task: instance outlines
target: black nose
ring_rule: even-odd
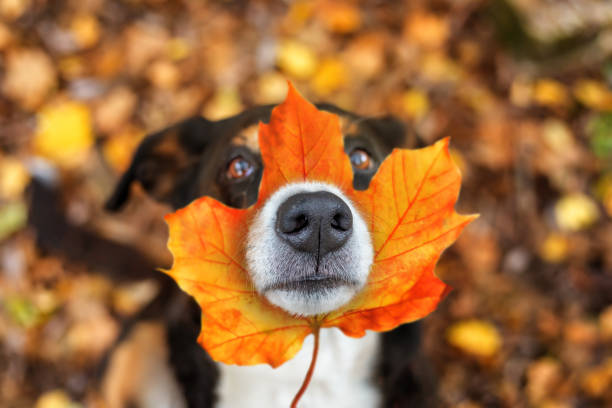
[[[281,204],[277,212],[276,231],[277,235],[297,250],[321,256],[342,246],[349,238],[352,232],[353,217],[349,207],[341,198],[329,192],[322,191],[309,193],[300,193],[292,196]]]

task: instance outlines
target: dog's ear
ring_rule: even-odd
[[[385,115],[387,116],[365,118],[360,123],[360,125],[377,135],[377,140],[382,144],[384,148],[390,151],[394,148],[406,147],[411,148],[417,147],[418,142],[415,133],[410,129],[401,121],[395,117],[390,115]]]
[[[115,211],[119,210],[127,200],[130,192],[132,182],[139,182],[146,191],[157,200],[168,203],[177,208],[188,202],[193,193],[202,154],[214,140],[215,128],[214,122],[209,121],[202,117],[193,117],[154,134],[148,135],[138,148],[127,171],[123,175],[105,206],[107,210]]]

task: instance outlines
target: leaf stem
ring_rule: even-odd
[[[318,354],[319,342],[319,336],[320,326],[316,324],[313,328],[314,342],[314,346],[313,350],[312,359],[309,368],[302,384],[299,390],[295,396],[291,404],[290,408],[297,408],[297,405],[307,388],[311,380],[315,367]]]

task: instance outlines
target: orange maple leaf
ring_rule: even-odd
[[[246,209],[232,209],[209,197],[200,198],[186,207],[166,216],[170,231],[168,246],[175,257],[172,268],[166,272],[175,279],[181,288],[195,298],[202,310],[201,332],[198,340],[214,360],[230,364],[248,365],[266,363],[275,367],[290,359],[299,351],[306,336],[311,333],[317,335],[320,327],[339,327],[347,336],[362,337],[366,330],[386,331],[428,315],[448,291],[448,287],[434,275],[434,267],[442,251],[454,241],[462,230],[475,216],[458,215],[454,210],[461,179],[458,169],[449,155],[447,138],[421,150],[395,149],[381,165],[366,191],[355,191],[352,186],[353,175],[350,162],[344,151],[338,116],[321,111],[304,99],[290,86],[285,102],[273,109],[269,124],[259,124],[259,141],[264,167],[257,203]],[[305,317],[295,316],[273,305],[257,292],[249,276],[245,254],[245,245],[250,224],[270,196],[281,187],[291,182],[318,181],[335,185],[351,200],[368,224],[374,251],[374,258],[366,286],[351,300],[337,310],[324,315]]]

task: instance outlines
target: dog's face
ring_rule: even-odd
[[[306,316],[329,312],[348,302],[365,284],[372,261],[373,253],[369,232],[363,219],[351,201],[335,186],[323,183],[294,183],[282,187],[265,202],[248,227],[246,257],[251,279],[258,292],[274,304],[293,314]],[[155,198],[178,208],[203,195],[209,195],[232,207],[245,208],[255,203],[263,170],[257,135],[258,121],[269,121],[271,106],[253,108],[234,117],[213,123],[201,117],[193,118],[148,137],[140,146],[129,168],[106,206],[115,211],[127,200],[131,183],[136,180]],[[380,164],[393,148],[403,145],[406,140],[403,124],[392,118],[363,118],[329,105],[319,105],[319,109],[327,110],[339,115],[345,148],[354,172],[354,189],[366,189]]]

